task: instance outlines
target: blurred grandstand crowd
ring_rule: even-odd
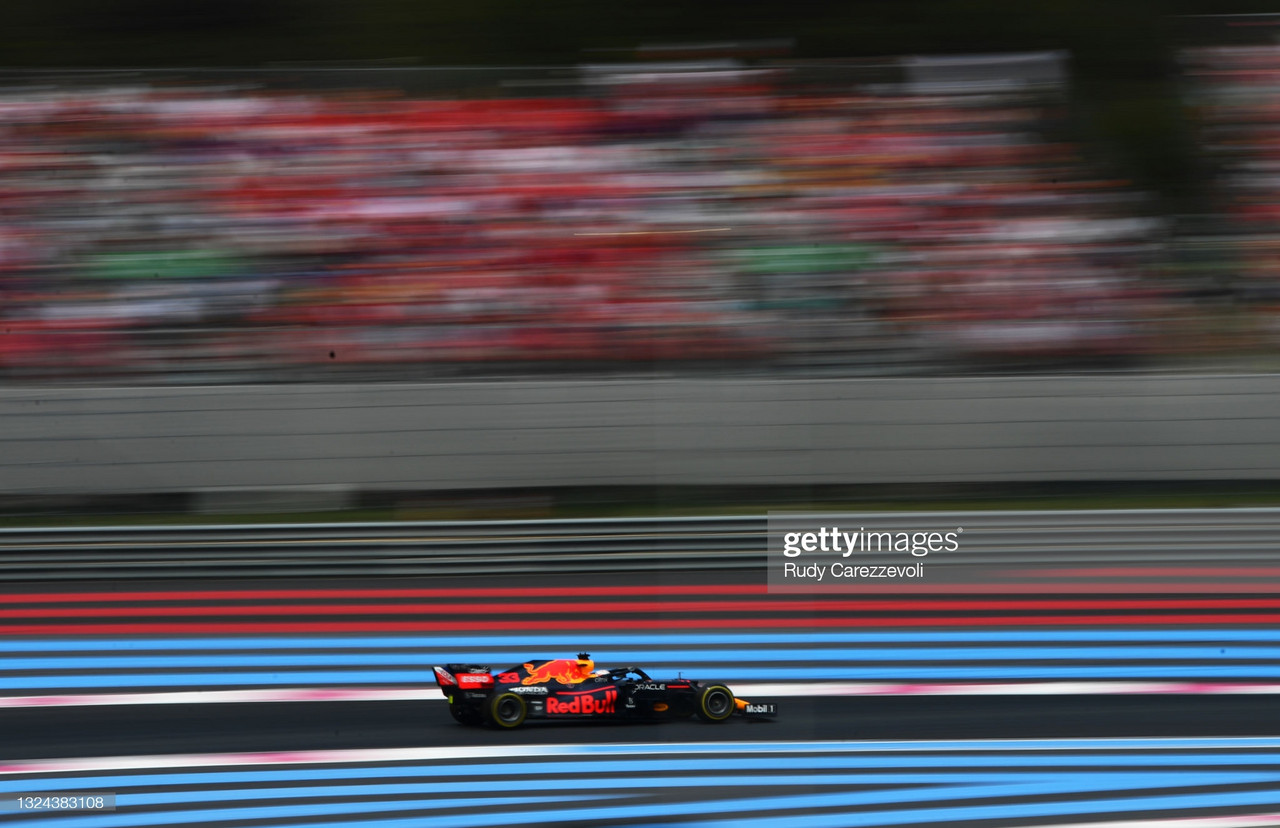
[[[1191,81],[1189,99],[1201,128],[1200,144],[1207,161],[1212,165],[1216,180],[1214,212],[1219,228],[1215,234],[1199,240],[1201,244],[1227,249],[1234,264],[1226,278],[1230,281],[1231,293],[1258,310],[1258,328],[1273,335],[1276,329],[1274,315],[1280,308],[1280,174],[1280,47],[1254,45],[1187,49],[1182,58],[1186,72]]]
[[[783,71],[620,72],[556,96],[415,97],[399,92],[289,91],[244,85],[10,86],[0,92],[0,368],[10,378],[140,377],[162,381],[311,379],[334,376],[398,378],[563,371],[625,371],[707,366],[720,370],[882,373],[1176,356],[1248,347],[1253,340],[1218,336],[1199,303],[1202,291],[1170,265],[1171,231],[1140,192],[1090,163],[1090,153],[1063,138],[1061,90],[1018,85],[860,87],[801,83]],[[1272,50],[1238,77],[1206,82],[1246,85],[1212,112],[1236,161],[1237,209],[1261,234],[1250,265],[1265,283],[1280,251],[1274,175],[1280,53]]]

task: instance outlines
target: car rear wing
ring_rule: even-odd
[[[454,690],[484,690],[491,689],[494,685],[494,678],[489,666],[469,664],[447,664],[442,667],[435,665],[434,670],[436,681],[443,693],[447,696]]]

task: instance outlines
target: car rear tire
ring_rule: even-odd
[[[714,684],[704,687],[699,694],[696,713],[700,719],[709,722],[722,722],[731,717],[736,707],[735,697],[730,689],[722,685]]]
[[[508,692],[500,694],[492,699],[489,705],[489,718],[496,726],[506,729],[512,729],[520,726],[525,720],[528,711],[525,699],[520,695]]]

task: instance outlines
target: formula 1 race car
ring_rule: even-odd
[[[735,714],[756,719],[776,716],[775,704],[753,704],[737,698],[727,686],[716,682],[685,679],[655,680],[636,666],[596,670],[589,655],[581,652],[576,659],[534,660],[497,673],[482,665],[449,664],[434,668],[437,683],[448,700],[453,719],[465,725],[491,724],[505,729],[520,727],[527,719],[570,720],[654,720],[696,717],[708,722],[723,722]]]

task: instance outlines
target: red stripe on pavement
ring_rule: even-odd
[[[241,600],[302,600],[347,599],[509,597],[547,597],[657,595],[759,595],[768,593],[765,584],[696,586],[678,585],[644,586],[517,587],[437,588],[345,589],[233,590],[185,591],[37,593],[5,595],[5,603],[102,603],[131,601],[152,602]]]
[[[1003,574],[1018,577],[1071,577],[1094,578],[1098,577],[1191,578],[1256,578],[1263,577],[1280,578],[1280,567],[1122,567],[1101,566],[1084,568],[1030,568],[1004,571]]]
[[[811,600],[782,598],[773,600],[707,601],[638,601],[501,603],[478,602],[390,604],[331,604],[168,606],[141,606],[0,608],[0,618],[78,618],[325,615],[508,615],[528,613],[565,614],[592,613],[634,614],[743,612],[750,613],[843,612],[882,613],[966,611],[982,612],[1131,610],[1138,611],[1169,609],[1189,610],[1280,609],[1280,598],[1128,599],[1059,599],[933,600],[910,599],[854,600]]]
[[[853,590],[846,584],[771,589],[761,585],[572,587],[391,589],[342,590],[338,589],[138,592],[8,593],[3,596],[5,605],[22,604],[156,602],[247,601],[253,600],[294,601],[335,599],[442,598],[485,598],[592,597],[652,595],[847,595]],[[1159,594],[1276,593],[1275,585],[1256,581],[1228,582],[1163,582],[1137,583],[1073,582],[1052,580],[1040,582],[925,584],[858,584],[858,595],[971,595],[1036,594],[1045,595],[1154,593]]]
[[[897,627],[1076,626],[1247,625],[1280,625],[1280,613],[1245,614],[1080,615],[976,617],[962,616],[923,618],[845,617],[799,618],[689,618],[591,619],[589,625],[596,630],[695,629],[814,628],[826,629],[846,627]],[[5,625],[0,632],[10,636],[80,635],[249,634],[282,633],[444,632],[558,630],[581,632],[582,620],[538,619],[476,620],[460,624],[447,621],[370,621],[256,622],[65,624]]]

